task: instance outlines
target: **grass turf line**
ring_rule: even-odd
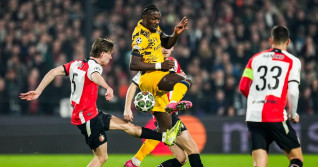
[[[67,167],[71,167],[86,166],[93,157],[93,155],[87,154],[29,154],[27,155],[0,155],[1,166],[16,167],[40,167],[44,166],[49,167],[56,167],[60,166]],[[215,166],[230,167],[234,166],[239,167],[245,167],[252,166],[252,156],[245,154],[201,154],[202,161],[205,167],[211,167]],[[131,158],[134,154],[110,154],[107,163],[102,167],[122,167],[125,162]],[[288,166],[289,163],[286,157],[282,154],[278,154],[274,155],[269,155],[268,167],[275,167]],[[140,167],[148,167],[155,166],[168,159],[172,158],[172,156],[147,156]],[[318,167],[317,163],[318,155],[306,154],[308,155],[304,155],[305,162],[304,165],[309,167]],[[189,162],[183,167],[190,167]]]

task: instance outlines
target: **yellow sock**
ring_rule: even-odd
[[[139,150],[134,157],[136,157],[138,160],[143,161],[143,160],[147,155],[151,153],[160,142],[160,141],[150,139],[146,139],[145,141]]]
[[[184,96],[188,89],[189,85],[189,83],[185,81],[181,81],[181,82],[175,84],[173,90],[172,96],[170,100],[171,101],[179,102]]]

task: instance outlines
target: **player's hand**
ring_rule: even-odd
[[[112,101],[113,95],[113,89],[110,87],[109,87],[106,92],[105,95],[106,100],[110,101],[111,99]]]
[[[124,112],[124,120],[131,122],[132,122],[134,117],[133,116],[132,110],[129,108],[130,109],[125,109]]]
[[[178,35],[182,33],[184,30],[188,30],[187,23],[188,25],[188,20],[185,15],[180,22],[175,28],[174,32]]]
[[[35,100],[39,97],[41,93],[39,92],[34,91],[30,91],[26,93],[20,93],[19,98],[23,100],[32,101],[30,100]]]
[[[299,116],[298,113],[294,119],[292,119],[290,120],[294,123],[298,123],[299,121]]]
[[[174,60],[165,60],[161,65],[161,69],[164,70],[169,70],[174,67],[175,63]]]

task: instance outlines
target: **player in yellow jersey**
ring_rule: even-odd
[[[160,164],[162,166],[167,167],[171,166],[176,167],[184,165],[187,161],[187,156],[192,157],[192,153],[194,155],[200,154],[198,147],[192,138],[185,125],[183,127],[180,134],[177,138],[177,144],[169,147],[173,154],[175,158],[171,159],[165,161]],[[138,167],[146,156],[150,154],[160,142],[155,140],[149,140],[147,139],[134,157],[125,163],[124,167]],[[125,109],[124,112],[124,119],[127,120],[132,121],[133,119],[131,108],[132,101],[139,84],[140,78],[140,74],[137,74],[133,79],[131,85],[130,85],[126,95]],[[172,50],[173,52],[173,47],[169,49],[162,48],[162,52],[166,60],[167,59],[171,59],[175,61],[175,66],[171,70],[181,75],[186,76],[180,67],[176,59],[170,57]],[[179,120],[178,113],[176,112],[171,114],[172,120],[173,125]],[[173,91],[166,94],[167,98],[169,99],[173,93]]]
[[[191,85],[191,81],[187,79],[183,76],[169,71],[174,65],[174,60],[164,60],[164,57],[161,51],[162,46],[168,49],[172,47],[176,42],[180,34],[189,28],[187,26],[188,20],[185,16],[176,27],[175,27],[173,35],[167,35],[161,31],[159,25],[161,14],[157,7],[154,5],[146,5],[141,16],[142,18],[138,23],[132,35],[132,53],[130,65],[130,70],[141,71],[139,87],[141,91],[147,91],[153,94],[155,97],[156,104],[153,110],[153,114],[158,122],[158,129],[160,132],[168,129],[172,127],[172,121],[170,113],[187,109],[193,106],[190,101],[181,101],[181,100]],[[190,164],[193,166],[202,166],[201,160],[199,154],[192,154],[189,158]],[[165,94],[173,89],[173,93],[169,103],[166,95]]]

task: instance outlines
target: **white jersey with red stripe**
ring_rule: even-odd
[[[246,121],[259,122],[282,122],[287,120],[287,113],[285,108],[287,101],[287,96],[288,82],[296,82],[300,83],[300,72],[301,64],[300,60],[291,54],[284,50],[283,50],[273,48],[268,50],[255,54],[249,61],[246,67],[252,69],[252,83],[249,90],[247,106]]]
[[[86,59],[82,60],[76,60],[63,65],[66,75],[69,76],[71,83],[71,91],[70,102],[73,108],[72,116],[71,120],[72,124],[76,125],[80,125],[84,123],[98,115],[98,112],[96,104],[97,98],[98,89],[98,85],[92,81],[92,74],[95,72],[102,74],[102,68],[95,60],[91,59]]]

